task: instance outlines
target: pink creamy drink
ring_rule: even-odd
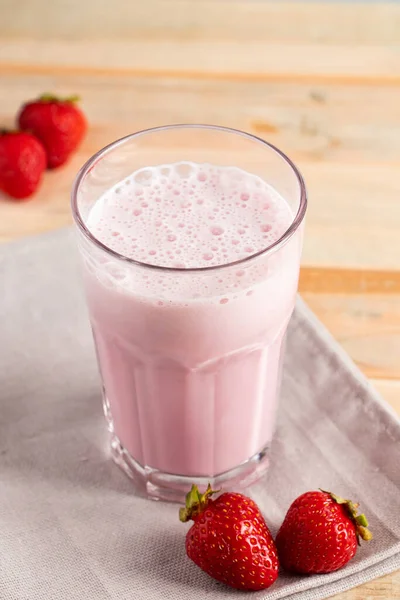
[[[264,179],[236,167],[190,162],[179,162],[138,169],[93,199],[83,218],[87,233],[81,237],[86,293],[103,385],[115,459],[130,475],[137,475],[145,481],[149,493],[158,497],[171,497],[158,490],[172,486],[185,488],[190,481],[222,483],[237,474],[243,482],[258,464],[266,465],[264,459],[274,431],[285,333],[293,309],[297,287],[301,246],[301,226],[278,244],[294,221],[293,207]],[[277,249],[264,252],[275,244]]]

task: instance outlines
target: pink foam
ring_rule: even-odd
[[[174,259],[167,251],[183,248],[183,262],[186,268],[221,265],[242,259],[269,246],[281,237],[290,224],[292,217],[289,207],[273,188],[258,177],[232,167],[213,167],[188,163],[179,163],[143,169],[135,173],[109,191],[99,200],[90,214],[88,225],[94,235],[104,244],[115,251],[140,262],[146,254],[146,263],[163,266],[174,266]],[[238,196],[242,202],[236,203]]]

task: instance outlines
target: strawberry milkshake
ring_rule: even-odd
[[[222,483],[230,479],[246,485],[264,471],[268,463],[267,452],[274,432],[285,334],[294,305],[300,261],[302,227],[293,228],[296,207],[265,179],[238,166],[181,160],[153,164],[129,171],[124,161],[123,176],[107,188],[101,179],[102,193],[96,192],[96,168],[85,171],[95,182],[81,181],[81,208],[77,207],[86,294],[104,391],[104,403],[111,433],[114,459],[130,474],[145,483],[148,493],[154,497],[177,498],[189,481]],[[297,195],[301,194],[302,181],[299,175]]]

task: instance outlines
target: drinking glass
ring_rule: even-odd
[[[297,289],[304,219],[307,202],[304,180],[293,162],[274,146],[252,135],[223,127],[196,125],[175,125],[141,131],[116,141],[94,155],[79,172],[72,191],[72,208],[83,266],[83,278],[103,389],[103,404],[111,440],[111,452],[115,462],[153,498],[180,500],[192,483],[204,486],[243,488],[261,476],[268,467],[270,446],[274,431],[278,405],[285,335],[294,304]],[[87,222],[93,206],[108,191],[139,170],[144,186],[153,173],[149,166],[193,164],[231,169],[232,176],[240,169],[268,182],[289,206],[292,217],[280,238],[241,260],[230,260],[216,266],[205,266],[202,260],[195,266],[158,266],[147,260],[134,260],[106,246],[90,229]],[[251,226],[243,216],[243,227]]]

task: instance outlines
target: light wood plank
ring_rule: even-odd
[[[264,136],[288,152],[303,171],[308,186],[310,199],[302,265],[309,267],[349,269],[399,270],[400,242],[400,210],[398,176],[400,160],[400,102],[382,87],[376,95],[369,87],[370,101],[362,111],[354,103],[346,87],[317,88],[320,94],[327,95],[324,103],[314,99],[315,89],[311,86],[253,84],[246,86],[240,83],[206,82],[154,79],[116,78],[111,86],[109,80],[103,77],[59,76],[54,77],[32,76],[24,79],[12,76],[2,78],[6,85],[0,89],[0,115],[2,123],[12,126],[12,116],[23,101],[48,89],[67,94],[78,90],[84,99],[84,106],[91,124],[89,136],[69,167],[47,175],[43,187],[37,196],[22,208],[14,203],[6,203],[1,206],[0,239],[5,240],[70,223],[69,192],[74,174],[82,163],[99,148],[130,131],[159,124],[182,121],[193,122],[214,122],[258,132],[254,124],[260,118],[276,127],[277,132]],[[365,89],[353,88],[354,99],[361,102]],[[392,124],[396,135],[386,136]]]
[[[368,377],[381,379],[400,380],[400,294],[371,294],[367,295],[325,294],[311,294],[307,293],[302,296],[312,309],[336,339],[344,348],[359,367]]]
[[[172,38],[176,39],[233,40],[266,40],[293,43],[313,42],[319,44],[349,43],[354,44],[389,44],[399,42],[400,18],[400,7],[394,3],[363,3],[361,10],[359,2],[297,2],[254,0],[152,0],[127,2],[123,0],[98,0],[94,3],[74,0],[19,0],[17,14],[14,0],[2,0],[2,17],[0,23],[0,35],[13,37],[34,36],[38,38],[55,37],[102,39],[108,38],[145,39]]]
[[[392,407],[400,416],[400,380],[395,380],[373,379],[371,381],[374,386],[382,396]]]
[[[287,151],[297,160],[304,159],[316,162],[350,162],[354,164],[388,163],[400,165],[400,88],[390,88],[383,86],[359,86],[277,83],[204,80],[157,78],[141,78],[129,76],[114,76],[111,80],[103,75],[88,76],[51,74],[47,75],[30,74],[21,78],[19,71],[6,73],[0,69],[3,84],[0,88],[0,116],[2,122],[10,121],[21,102],[48,89],[64,94],[78,89],[93,125],[92,140],[100,145],[134,130],[162,123],[185,122],[211,122],[252,131]]]
[[[388,269],[399,270],[400,242],[399,234],[400,216],[398,166],[377,163],[372,167],[360,164],[344,163],[308,163],[299,162],[308,186],[310,199],[303,258],[304,264],[316,266],[338,266],[350,268]]]
[[[361,586],[334,596],[331,600],[397,600],[400,596],[400,572],[397,572],[366,583]]]
[[[237,79],[244,81],[281,81],[326,83],[331,82],[400,84],[400,63],[398,47],[383,45],[332,45],[273,43],[262,41],[178,40],[101,40],[17,39],[10,38],[3,41],[0,47],[0,69],[5,71],[34,72],[45,74],[60,73],[104,74],[111,77],[116,74],[128,74],[140,76],[159,76],[163,77]]]
[[[359,294],[396,294],[400,295],[400,271],[369,270],[361,269],[346,269],[323,267],[307,267],[305,266],[301,269],[299,285],[300,293]]]

